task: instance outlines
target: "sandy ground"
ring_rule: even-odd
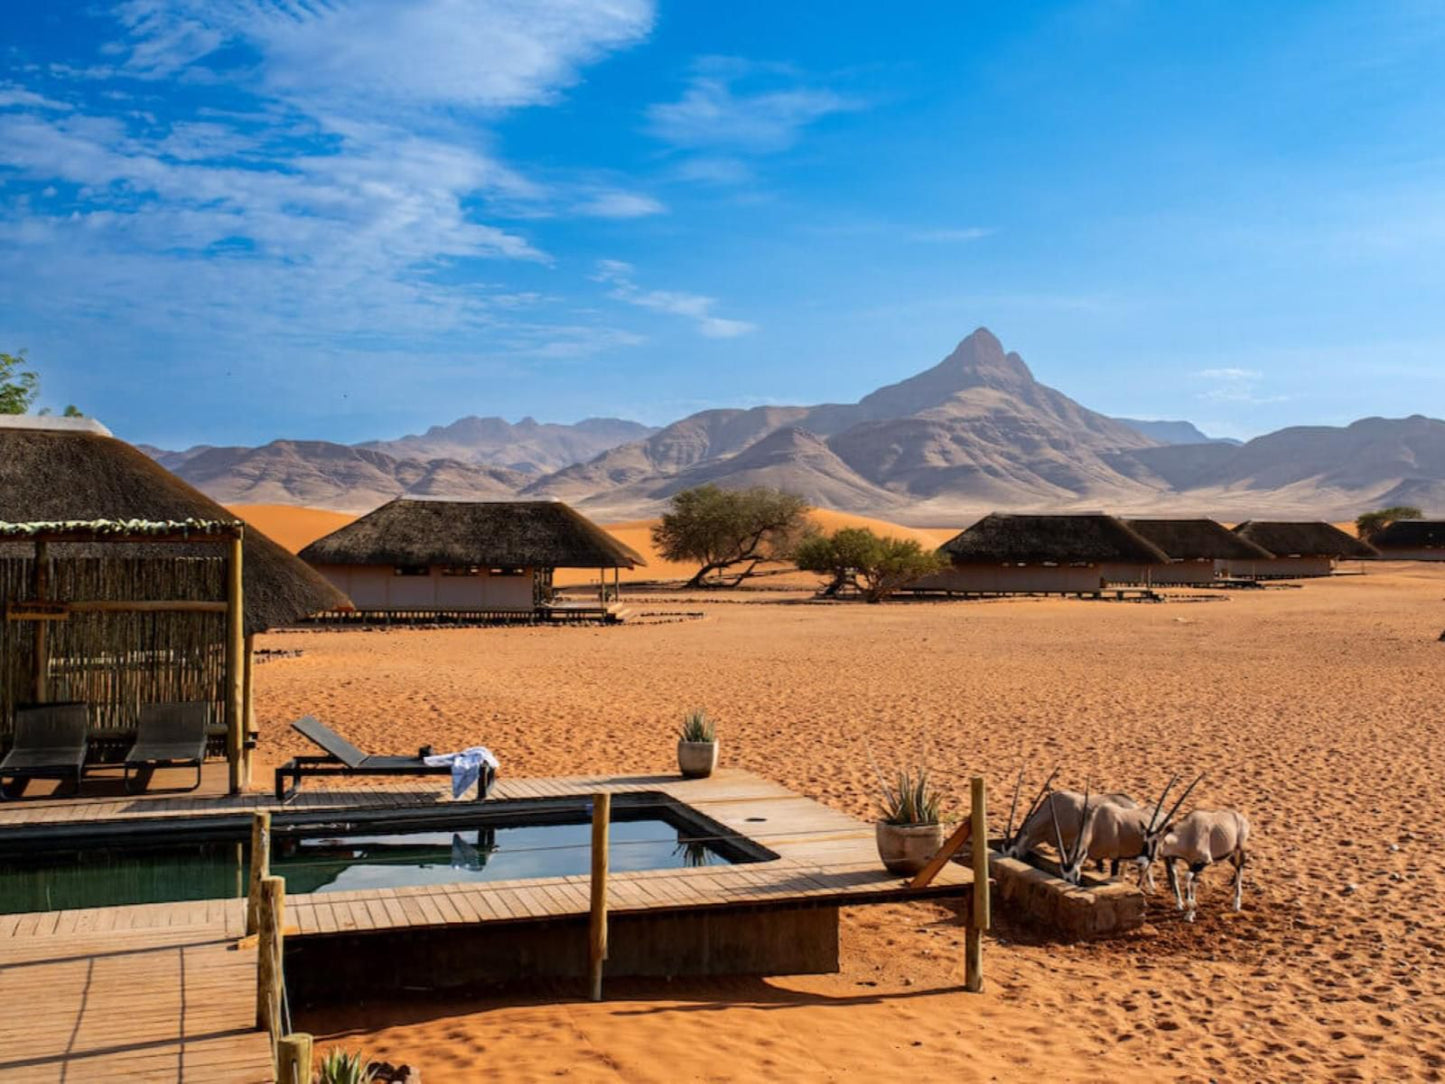
[[[586,1081],[805,1080],[1099,1080],[1438,1080],[1445,1072],[1445,829],[1439,809],[1445,687],[1445,566],[1378,564],[1362,576],[1228,595],[1225,602],[1138,604],[1080,601],[817,603],[777,592],[646,596],[633,601],[643,623],[615,627],[273,633],[260,644],[305,652],[257,668],[262,768],[301,750],[284,723],[312,711],[365,747],[388,753],[487,742],[514,776],[671,770],[674,725],[683,710],[701,704],[719,718],[725,758],[842,810],[869,818],[877,788],[867,754],[888,765],[924,757],[961,795],[970,772],[988,776],[999,818],[1022,756],[1034,781],[1062,761],[1065,780],[1152,795],[1172,771],[1209,770],[1196,804],[1240,808],[1255,825],[1243,913],[1229,913],[1227,868],[1204,874],[1197,924],[1179,922],[1161,884],[1144,933],[1120,942],[1070,947],[1046,944],[1004,923],[986,945],[987,992],[961,993],[961,927],[937,906],[861,909],[845,916],[842,973],[824,977],[616,984],[600,1006],[561,997],[364,1006],[302,1022],[332,1041],[423,1066],[427,1082],[567,1078]],[[702,610],[700,621],[647,623],[647,610]]]

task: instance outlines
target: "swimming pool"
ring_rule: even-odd
[[[585,797],[494,801],[472,806],[330,814],[278,813],[273,820],[271,873],[285,877],[289,894],[586,875],[590,868],[590,803]],[[249,818],[228,815],[49,826],[6,832],[0,840],[0,913],[9,913],[237,897],[245,895],[249,862]],[[665,794],[646,792],[614,796],[608,863],[617,872],[766,861],[776,855]]]

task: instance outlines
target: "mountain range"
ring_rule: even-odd
[[[232,503],[291,503],[361,512],[401,493],[478,499],[559,498],[604,520],[654,516],[678,490],[709,482],[731,487],[764,483],[792,490],[821,506],[915,523],[950,523],[993,509],[1080,509],[1105,507],[1125,514],[1208,514],[1224,517],[1351,517],[1366,506],[1402,503],[1445,509],[1445,422],[1424,417],[1364,419],[1346,427],[1292,427],[1242,443],[1209,438],[1188,422],[1118,419],[1095,412],[1035,379],[1025,362],[980,327],[937,365],[852,403],[707,410],[657,429],[618,419],[591,419],[572,425],[471,417],[415,435],[351,446],[319,441],[276,441],[258,448],[197,447],[183,452],[144,449],[217,500]]]

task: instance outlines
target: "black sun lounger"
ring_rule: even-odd
[[[159,766],[195,766],[197,780],[188,790],[196,790],[201,784],[203,763],[206,751],[208,704],[204,702],[170,702],[146,704],[141,707],[137,738],[124,760],[124,785],[128,792],[147,787],[155,768]]]
[[[21,797],[31,778],[73,779],[75,792],[79,792],[86,754],[88,711],[84,703],[55,703],[16,708],[13,746],[0,763],[0,797],[15,798]],[[13,781],[9,786],[5,782],[6,777]]]
[[[278,802],[285,802],[296,794],[304,776],[390,776],[451,775],[450,765],[427,766],[421,752],[416,756],[367,755],[310,715],[291,723],[292,727],[326,752],[326,756],[304,755],[295,757],[275,770],[275,794]],[[486,798],[495,780],[495,771],[484,763],[477,785],[476,800],[481,801]]]

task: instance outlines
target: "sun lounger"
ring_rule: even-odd
[[[86,757],[88,712],[84,703],[57,703],[16,708],[14,742],[0,765],[0,798],[20,797],[31,778],[53,778],[73,781],[75,792],[79,791]],[[4,782],[7,778],[13,781],[8,785]]]
[[[285,802],[295,795],[305,776],[405,776],[438,775],[451,776],[452,770],[449,765],[428,766],[423,759],[431,750],[425,748],[416,756],[367,755],[313,717],[308,716],[293,722],[292,727],[324,751],[325,756],[307,755],[296,756],[275,770],[275,791],[278,802]],[[495,780],[495,770],[484,763],[477,785],[476,800],[480,801],[486,798]]]
[[[136,740],[124,759],[124,785],[127,792],[133,792],[132,771],[138,789],[146,789],[156,766],[195,766],[196,782],[186,790],[195,790],[200,786],[207,741],[208,704],[204,702],[171,702],[142,705]]]

